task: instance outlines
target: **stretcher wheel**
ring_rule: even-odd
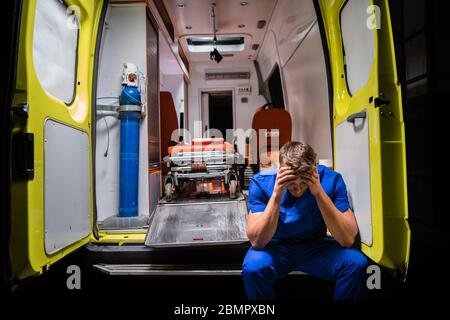
[[[230,198],[232,199],[236,198],[237,188],[237,182],[236,180],[232,180],[229,182],[229,186]]]
[[[173,188],[172,183],[166,183],[165,186],[165,191],[166,199],[167,201],[171,201],[172,200],[173,192]]]

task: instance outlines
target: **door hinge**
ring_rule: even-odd
[[[375,108],[377,108],[383,106],[388,105],[390,104],[390,100],[383,100],[382,98],[378,97],[376,99],[375,97],[374,104]]]
[[[12,143],[13,155],[12,170],[13,178],[17,180],[26,180],[26,181],[34,179],[34,134],[30,133],[13,133]]]
[[[24,120],[28,119],[29,115],[29,104],[27,103],[21,103],[23,104],[19,104],[16,106],[12,106],[11,109],[12,116],[20,118]]]

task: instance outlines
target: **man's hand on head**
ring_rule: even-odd
[[[311,193],[313,196],[317,196],[322,190],[322,184],[321,186],[320,178],[318,172],[318,167],[317,163],[314,167],[314,168],[310,174],[302,178],[304,179],[304,180],[307,184],[309,188]]]
[[[275,196],[276,200],[280,201],[285,192],[288,185],[292,182],[297,179],[297,175],[295,173],[291,168],[286,166],[283,166],[279,168],[275,183],[273,194]]]

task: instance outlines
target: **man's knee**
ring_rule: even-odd
[[[348,269],[350,272],[355,273],[359,273],[363,272],[366,268],[368,263],[368,259],[367,258],[364,254],[357,250],[353,249],[346,249],[344,254],[343,257],[344,264]]]
[[[263,278],[275,278],[271,255],[269,253],[262,250],[256,250],[250,249],[245,258],[242,267],[242,273],[243,277],[248,279]]]

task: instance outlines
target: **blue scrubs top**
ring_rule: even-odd
[[[274,239],[281,238],[296,238],[302,240],[315,239],[326,235],[326,226],[316,201],[308,188],[301,197],[297,198],[291,195],[287,189],[284,195],[283,195],[280,208],[280,215]],[[273,167],[255,175],[250,182],[248,200],[248,204],[250,212],[255,213],[263,212],[273,192],[277,173],[277,168]],[[348,199],[346,186],[342,177],[340,174],[324,166],[318,165],[318,171],[322,187],[338,209],[343,213],[350,209],[350,205]]]

